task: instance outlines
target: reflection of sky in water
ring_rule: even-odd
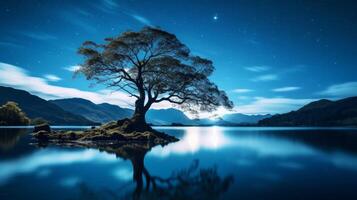
[[[175,143],[170,144],[164,147],[158,146],[153,149],[149,154],[149,156],[167,157],[171,155],[177,155],[194,154],[202,150],[215,151],[223,150],[240,151],[254,153],[256,157],[269,157],[288,158],[296,156],[318,156],[329,161],[337,167],[342,167],[348,169],[352,169],[357,170],[357,157],[348,153],[338,152],[327,153],[306,144],[294,140],[290,140],[286,138],[262,134],[258,134],[259,128],[250,128],[246,129],[242,132],[229,133],[235,128],[225,127],[189,127],[181,129],[185,131],[180,141]],[[280,166],[292,169],[298,169],[302,168],[302,164],[291,162],[278,163]],[[251,160],[242,158],[235,162],[241,165],[252,165]],[[267,128],[267,130],[280,130],[279,128]],[[291,128],[283,128],[282,130],[291,130]],[[299,130],[307,130],[307,128],[299,128]],[[248,134],[246,131],[253,131]]]
[[[286,172],[291,173],[311,173],[310,176],[315,174],[311,169],[311,163],[319,163],[319,167],[326,165],[334,167],[328,170],[349,170],[353,173],[357,172],[357,158],[355,154],[341,150],[324,151],[317,146],[290,138],[272,134],[268,134],[255,128],[242,130],[233,128],[211,127],[185,127],[181,128],[166,128],[161,131],[180,135],[181,140],[163,147],[159,146],[153,148],[146,156],[145,162],[149,171],[156,175],[165,171],[168,175],[175,169],[187,167],[190,159],[199,159],[202,163],[206,160],[214,160],[219,167],[234,173],[242,173],[237,182],[242,181],[244,175],[249,176],[248,178],[259,182],[252,181],[251,185],[258,189],[268,186],[264,182],[276,182],[283,181],[287,176]],[[111,154],[92,149],[48,148],[44,149],[38,149],[21,157],[0,160],[0,188],[12,181],[21,181],[21,175],[37,177],[31,178],[31,182],[36,180],[43,181],[56,177],[56,185],[65,188],[71,188],[76,187],[81,183],[93,178],[94,185],[100,183],[105,184],[121,182],[125,184],[132,181],[133,173],[132,167],[129,161],[124,161]],[[112,182],[107,181],[106,177],[112,177]],[[59,169],[68,168],[66,172]]]
[[[194,153],[201,150],[217,150],[223,148],[241,148],[241,149],[253,151],[262,156],[282,156],[305,155],[310,155],[315,153],[315,151],[307,146],[300,143],[293,142],[288,140],[275,137],[265,137],[260,134],[258,138],[255,134],[251,135],[247,134],[241,135],[238,133],[235,135],[225,133],[222,127],[189,127],[185,128],[185,132],[181,140],[178,142],[170,144],[164,147],[157,146],[149,153],[152,155],[165,157],[171,154],[181,154]]]
[[[115,162],[118,160],[115,155],[111,155],[106,153],[100,153],[99,151],[92,149],[70,151],[45,149],[42,149],[29,156],[7,161],[0,162],[0,184],[4,183],[7,179],[19,174],[30,173],[37,171],[42,168],[47,167],[55,166],[68,165],[79,163],[90,162],[104,162],[102,163],[110,162]],[[39,171],[39,176],[49,174],[49,172],[43,171]]]

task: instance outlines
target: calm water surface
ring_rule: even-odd
[[[149,150],[130,145],[118,148],[91,149],[87,148],[50,146],[40,148],[31,144],[31,139],[28,135],[31,129],[12,128],[0,129],[0,200],[27,199],[152,199],[267,199],[357,199],[357,129],[277,128],[194,127],[157,127],[155,128],[178,137],[180,141],[163,147],[157,146]],[[137,180],[141,179],[139,174],[143,174],[143,187]],[[146,191],[147,182],[151,183]],[[79,127],[67,127],[73,129]]]

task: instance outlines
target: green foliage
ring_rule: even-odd
[[[30,121],[30,119],[26,117],[26,114],[19,108],[17,103],[9,101],[9,102],[0,107],[0,125],[28,125]]]
[[[34,119],[31,119],[31,125],[35,125],[46,124],[50,123],[48,121],[40,117],[38,117]]]

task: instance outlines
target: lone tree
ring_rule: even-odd
[[[134,115],[130,121],[131,126],[139,130],[146,130],[150,128],[146,123],[145,118],[145,114],[153,104],[167,101],[180,107],[184,110],[196,113],[199,111],[212,111],[221,106],[231,109],[233,104],[228,98],[225,92],[221,90],[212,82],[208,78],[214,70],[213,61],[196,56],[190,54],[189,48],[178,40],[175,35],[159,29],[150,27],[145,27],[140,32],[129,31],[123,33],[117,37],[107,38],[104,44],[98,44],[91,41],[87,41],[83,43],[78,52],[85,57],[85,61],[77,72],[85,75],[86,79],[95,81],[125,92],[131,96],[136,98]]]

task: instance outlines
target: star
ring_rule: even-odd
[[[219,19],[218,15],[216,13],[213,17],[213,20],[216,21]]]

